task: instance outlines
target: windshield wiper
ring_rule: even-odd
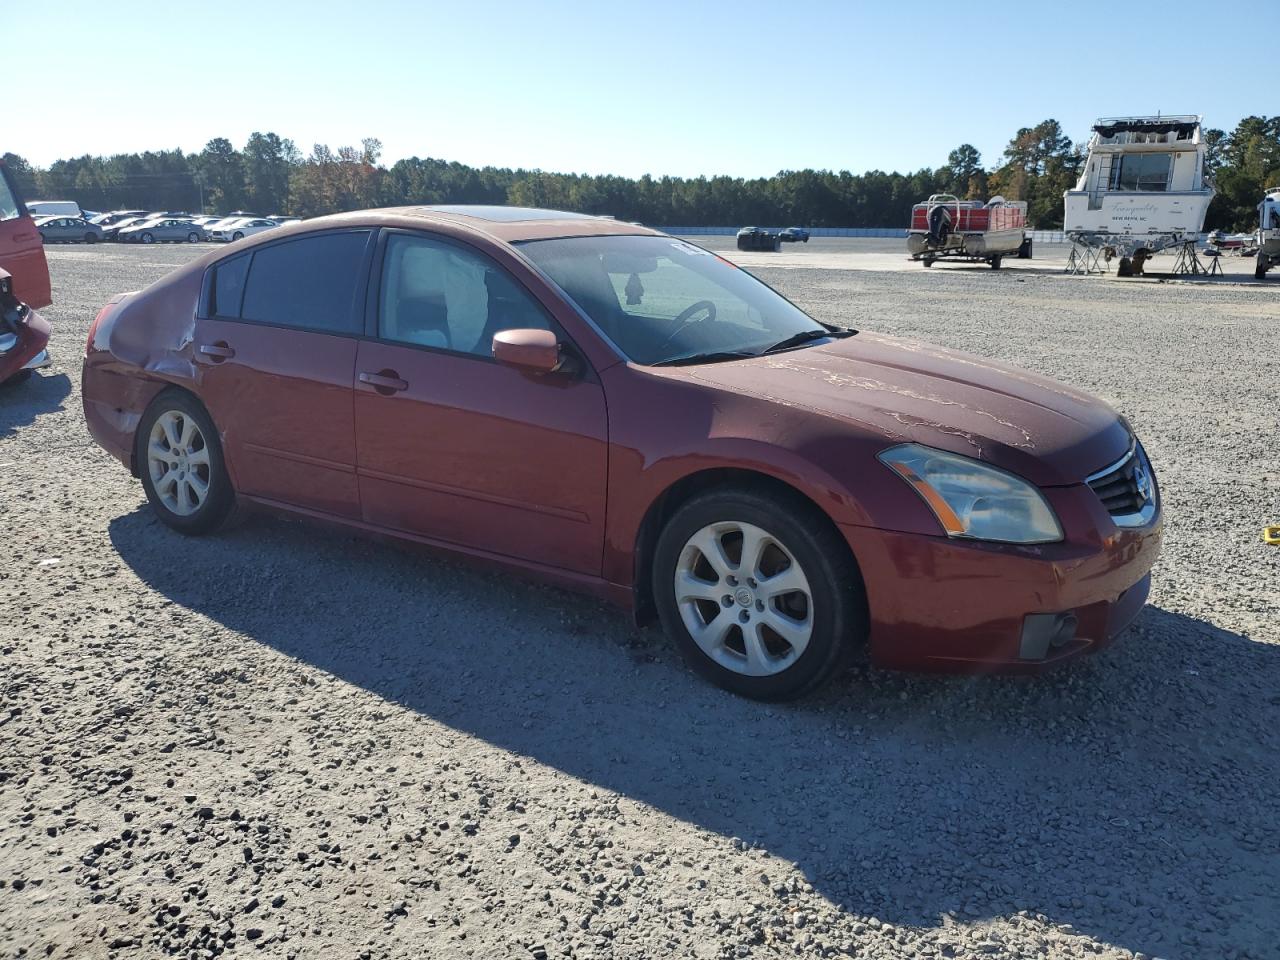
[[[819,339],[834,338],[841,338],[851,335],[852,331],[825,328],[801,331],[776,343],[761,351],[760,355],[771,353],[797,346]]]
[[[723,361],[741,359],[757,356],[757,354],[743,351],[717,351],[680,356],[666,359],[650,364],[650,366],[676,366],[718,362]]]

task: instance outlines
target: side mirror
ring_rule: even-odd
[[[493,356],[500,362],[536,374],[544,374],[556,371],[561,363],[560,346],[555,334],[548,330],[534,329],[513,329],[497,332],[492,341]]]

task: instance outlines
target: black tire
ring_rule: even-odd
[[[679,508],[663,528],[655,548],[652,572],[653,594],[661,622],[693,669],[712,682],[736,694],[763,701],[785,701],[811,693],[844,667],[853,647],[865,641],[868,629],[865,595],[861,577],[845,543],[828,519],[800,496],[767,488],[729,488],[699,495]],[[813,599],[808,615],[813,625],[807,645],[791,665],[771,675],[749,676],[721,665],[699,647],[684,622],[676,597],[675,574],[689,539],[709,525],[723,522],[750,524],[764,529],[790,552],[808,580]],[[729,595],[741,586],[718,579]],[[753,608],[748,604],[737,616],[746,617]]]
[[[141,234],[140,239],[142,243],[149,244],[153,243],[155,239],[153,235],[149,232],[145,232]]]
[[[1002,255],[995,255],[989,261],[990,265],[993,270],[997,270],[1001,268],[1002,262]]]
[[[86,232],[83,239],[86,244],[92,244],[97,241],[97,237],[94,233],[90,232]]]
[[[922,261],[924,268],[929,268],[933,266],[934,260],[926,257]]]
[[[244,235],[241,231],[237,231],[233,235],[231,240],[236,241],[243,239]]]
[[[164,391],[154,399],[142,416],[135,435],[135,456],[139,474],[149,502],[159,518],[168,526],[186,535],[203,535],[217,530],[229,517],[235,505],[235,493],[227,472],[218,434],[211,418],[201,403],[193,395],[173,387]],[[152,428],[161,417],[170,411],[192,419],[198,428],[208,452],[207,497],[193,512],[185,515],[175,512],[164,503],[157,491],[148,462],[147,447]]]
[[[1255,275],[1255,279],[1264,280],[1269,267],[1269,260],[1265,254],[1260,251],[1256,258]]]
[[[1117,267],[1117,277],[1133,277],[1132,261],[1129,257],[1121,257]]]

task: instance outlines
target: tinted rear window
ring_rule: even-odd
[[[241,317],[247,320],[340,333],[357,333],[361,325],[354,302],[368,236],[367,231],[312,236],[269,246],[254,251],[244,287]]]

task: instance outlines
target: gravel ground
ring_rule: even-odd
[[[0,955],[43,957],[211,957],[227,951],[316,958],[543,957],[1275,957],[1280,937],[1280,692],[1280,551],[1261,544],[1259,528],[1280,518],[1275,358],[1280,355],[1280,289],[1122,283],[1007,270],[849,271],[790,266],[758,272],[820,318],[922,338],[1019,363],[1096,392],[1130,415],[1161,477],[1169,529],[1149,608],[1113,648],[1042,679],[911,677],[858,666],[815,698],[785,708],[740,701],[693,678],[664,637],[591,600],[301,524],[254,519],[212,539],[187,541],[150,518],[140,486],[86,437],[80,408],[77,358],[94,309],[114,292],[138,287],[199,252],[194,248],[52,248],[54,368],[0,397],[0,916]]]

